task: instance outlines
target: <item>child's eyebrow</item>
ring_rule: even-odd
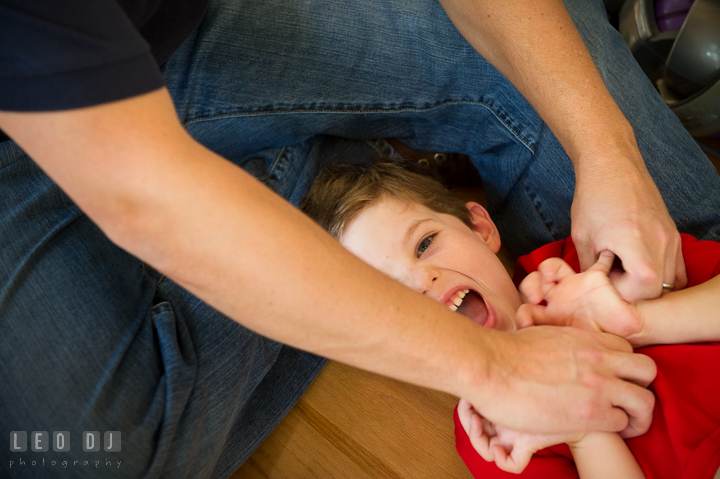
[[[425,222],[432,221],[432,219],[430,218],[426,218],[422,219],[419,219],[412,222],[405,235],[405,242],[409,241],[418,227]]]

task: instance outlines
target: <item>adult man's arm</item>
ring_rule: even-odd
[[[48,173],[113,242],[153,266],[225,314],[251,329],[282,342],[372,371],[467,398],[492,420],[519,429],[546,431],[585,429],[620,430],[627,426],[626,410],[640,432],[650,424],[653,395],[636,384],[647,384],[654,378],[655,366],[647,357],[633,354],[627,341],[605,334],[538,327],[512,334],[483,329],[431,300],[404,287],[355,258],[305,216],[245,172],[194,141],[180,125],[167,90],[162,89],[135,98],[88,108],[56,112],[24,113],[0,112],[0,126]]]
[[[449,17],[472,46],[509,79],[535,108],[557,137],[575,166],[576,186],[572,212],[572,236],[578,250],[581,266],[585,269],[594,264],[600,251],[610,250],[622,260],[626,274],[613,277],[613,283],[625,300],[629,301],[660,296],[663,282],[683,287],[687,283],[679,235],[657,188],[649,175],[637,146],[632,128],[606,88],[574,24],[561,0],[440,0]]]

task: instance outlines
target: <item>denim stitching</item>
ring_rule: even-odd
[[[29,157],[19,146],[11,140],[7,140],[8,145],[6,147],[6,142],[0,143],[0,148],[7,148],[7,151],[0,153],[0,171],[15,164],[26,157]],[[4,160],[10,160],[6,165]]]
[[[273,163],[266,176],[266,180],[269,180],[272,176],[278,164],[281,160],[286,151],[287,147],[283,147],[273,162]]]
[[[6,285],[0,290],[0,310],[4,309],[12,296],[13,290],[18,280],[26,271],[30,260],[39,254],[44,253],[43,247],[54,237],[63,230],[83,216],[83,212],[75,205],[69,207],[72,211],[41,238],[24,257],[20,259],[18,266],[11,273],[6,281]]]
[[[349,114],[386,113],[393,113],[409,111],[415,111],[420,112],[433,110],[443,106],[455,104],[463,104],[480,105],[488,109],[531,153],[535,153],[532,147],[506,122],[500,116],[500,115],[487,104],[482,102],[464,101],[460,100],[458,101],[449,101],[430,107],[423,108],[409,107],[394,109],[353,110],[344,110],[324,109],[310,110],[306,109],[275,111],[246,112],[222,114],[201,118],[197,118],[183,123],[186,127],[191,124],[210,120],[240,116],[279,115],[301,113],[345,113]]]
[[[520,178],[517,183],[521,188],[527,197],[536,215],[545,229],[549,236],[555,240],[556,240],[555,236],[550,230],[546,224],[545,220],[536,206],[535,202],[533,198],[529,193],[522,181]]]

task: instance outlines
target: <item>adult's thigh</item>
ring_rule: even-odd
[[[25,451],[4,451],[0,469],[11,477],[96,477],[100,468],[106,477],[213,477],[214,471],[226,471],[252,452],[273,425],[280,420],[321,367],[325,360],[284,347],[256,334],[225,317],[132,256],[115,246],[14,143],[0,143],[0,276],[0,423],[0,429],[7,439],[12,431],[26,431]],[[49,450],[34,452],[30,440],[32,431],[47,431],[51,440],[55,431],[65,431],[69,452]],[[106,451],[102,442],[96,452],[83,451],[84,431],[119,432],[114,438],[119,451]],[[280,356],[282,372],[272,370]],[[257,401],[269,404],[258,414]]]
[[[181,119],[191,134],[212,149],[235,162],[254,151],[303,143],[319,133],[357,139],[396,136],[417,149],[459,152],[469,154],[483,177],[490,210],[513,253],[520,254],[569,234],[574,175],[571,162],[549,128],[513,86],[469,46],[453,26],[436,0],[404,1],[387,0],[288,2],[277,0],[215,0],[199,28],[163,68]],[[703,238],[718,234],[706,225],[717,223],[716,177],[703,155],[647,82],[617,32],[609,24],[600,0],[567,0],[567,6],[606,84],[633,126],[648,167],[681,229]]]

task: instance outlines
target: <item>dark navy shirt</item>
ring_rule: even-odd
[[[207,0],[0,0],[0,110],[21,111],[44,111],[69,109],[99,104],[134,96],[160,88],[164,83],[159,68],[199,23],[207,4]]]

